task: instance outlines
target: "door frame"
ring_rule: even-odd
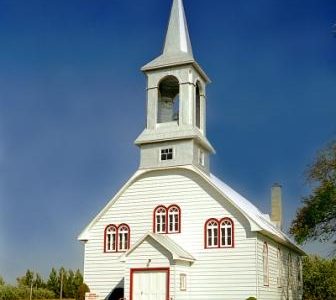
[[[169,290],[170,282],[170,268],[166,268],[162,267],[163,268],[131,268],[130,271],[130,300],[133,300],[133,277],[134,273],[151,272],[162,272],[162,271],[166,272],[166,300],[169,300],[170,288]]]

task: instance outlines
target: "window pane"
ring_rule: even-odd
[[[227,228],[227,245],[232,245],[232,230],[231,228]]]
[[[161,156],[161,160],[169,160],[173,159],[173,148],[169,148],[165,149],[161,149],[160,156]]]
[[[212,246],[212,233],[211,235],[212,231],[211,229],[208,229],[208,246]]]
[[[112,249],[115,250],[116,248],[116,243],[115,245],[116,240],[115,242],[116,235],[114,234],[112,234]]]
[[[162,231],[165,232],[166,230],[166,218],[164,214],[162,217]]]
[[[174,217],[175,221],[175,231],[178,232],[179,230],[179,222],[177,212]]]
[[[156,231],[159,232],[160,232],[160,216],[156,216]]]
[[[128,235],[126,232],[125,237],[125,249],[128,249],[129,248],[128,241]]]
[[[123,234],[120,233],[119,236],[119,249],[122,250],[123,248],[122,249],[123,241]]]
[[[111,235],[109,234],[107,234],[107,250],[111,250]]]

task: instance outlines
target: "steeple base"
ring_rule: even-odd
[[[180,140],[166,141],[162,142],[143,144],[139,147],[141,148],[140,163],[139,169],[147,169],[171,167],[175,166],[192,165],[198,168],[204,172],[209,173],[210,166],[209,165],[209,152],[202,147],[199,143],[193,139],[182,139]]]

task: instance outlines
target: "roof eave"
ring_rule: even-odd
[[[174,66],[188,65],[192,65],[200,74],[201,76],[207,84],[211,83],[210,79],[202,68],[194,59],[189,59],[191,60],[185,60],[169,62],[156,63],[155,60],[147,64],[141,68],[141,71],[145,73],[155,70],[161,69],[170,68]]]

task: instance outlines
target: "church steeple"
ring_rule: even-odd
[[[147,76],[147,124],[145,129],[135,142],[141,149],[141,155],[140,168],[158,168],[183,165],[193,165],[209,173],[209,154],[214,153],[214,149],[206,138],[206,100],[205,89],[210,80],[194,58],[182,0],[173,0],[172,7],[162,54],[141,69]]]
[[[184,8],[182,0],[173,0],[173,3],[171,11],[166,35],[163,50],[161,55],[142,67],[141,71],[145,71],[162,67],[181,64],[192,63],[195,67],[201,74],[204,78],[208,84],[210,80],[200,66],[198,65],[193,56],[192,46],[191,43]]]
[[[170,64],[174,64],[190,62],[195,62],[193,55],[191,43],[186,19],[182,0],[173,0],[173,3],[170,15],[166,36],[162,53],[159,57],[155,59],[143,67],[142,70],[147,70],[153,68]]]
[[[182,0],[174,0],[172,8],[167,32],[163,52],[163,54],[167,56],[172,55],[176,55],[178,56],[182,54],[190,57],[190,59],[193,59],[192,47],[191,44],[185,14],[183,5]]]

